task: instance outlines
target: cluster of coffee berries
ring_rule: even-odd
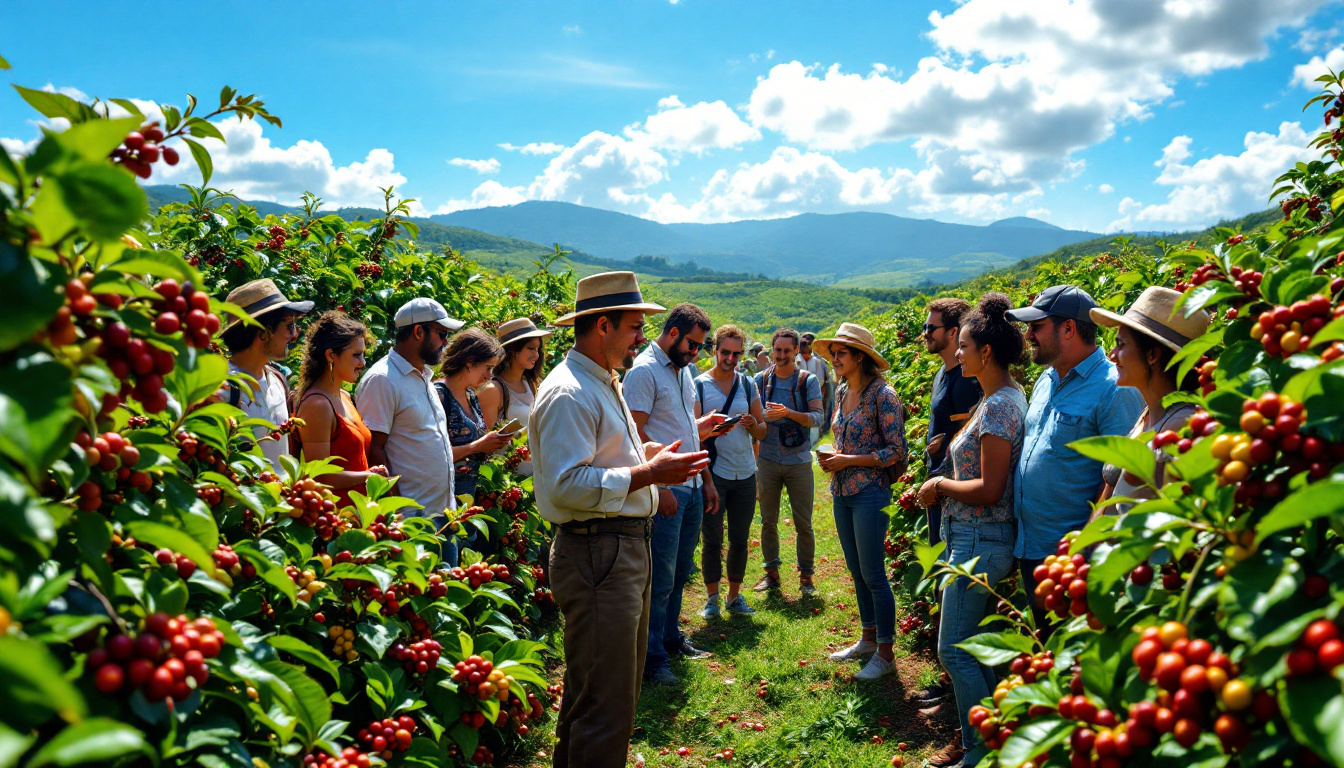
[[[895,542],[888,538],[884,542],[884,549],[886,556],[893,559],[898,558],[901,554],[909,549],[910,544],[908,536],[902,535]]]
[[[355,266],[355,274],[362,279],[381,279],[383,272],[383,267],[378,264],[370,262],[363,262]]]
[[[917,489],[913,488],[909,488],[899,495],[897,502],[902,509],[909,510],[916,508],[917,498]]]
[[[286,572],[298,587],[297,598],[303,602],[308,603],[326,586],[325,582],[318,579],[316,573],[311,569],[300,571],[295,565],[285,565]]]
[[[509,720],[515,723],[514,732],[520,736],[526,736],[530,730],[526,723],[532,721],[540,720],[544,714],[544,705],[532,691],[526,691],[526,703],[515,695],[510,694],[507,705]]]
[[[358,657],[358,652],[354,649],[355,634],[354,630],[348,627],[333,626],[328,629],[328,634],[333,642],[332,652],[334,657],[350,662],[355,661]]]
[[[391,760],[394,752],[403,752],[409,749],[417,725],[411,717],[403,715],[397,718],[386,718],[373,722],[358,732],[357,739],[369,752],[376,754],[384,760]]]
[[[161,160],[170,166],[176,165],[180,159],[179,153],[172,147],[161,145],[166,136],[157,121],[150,121],[142,124],[137,131],[130,132],[123,140],[120,146],[113,150],[110,156],[114,163],[119,164],[142,179],[148,179],[152,173],[152,165]]]
[[[197,290],[189,281],[180,285],[174,279],[166,279],[153,286],[161,298],[150,303],[157,315],[154,322],[155,332],[169,337],[181,330],[185,343],[201,349],[209,348],[213,336],[220,328],[220,317],[210,311],[209,295],[205,292]]]
[[[476,765],[485,765],[493,763],[495,758],[494,753],[484,745],[478,745],[475,750],[471,759],[472,763]]]
[[[306,426],[304,420],[296,417],[292,417],[283,421],[267,434],[270,439],[275,440],[281,437],[297,433],[302,427]]]
[[[378,514],[366,530],[373,535],[376,541],[381,541],[387,539],[398,542],[405,541],[406,535],[401,529],[400,519],[396,515]]]
[[[153,613],[146,618],[142,632],[136,637],[124,634],[109,635],[103,646],[90,651],[86,668],[93,671],[95,687],[104,693],[116,693],[128,687],[139,688],[149,701],[160,701],[170,697],[175,701],[182,701],[189,697],[194,689],[205,683],[210,674],[204,660],[219,656],[225,638],[211,620],[204,617],[191,621],[184,615],[173,618],[163,613]]]
[[[1056,553],[1047,557],[1032,573],[1037,583],[1034,592],[1037,603],[1062,620],[1071,616],[1089,616],[1089,624],[1098,624],[1087,605],[1087,576],[1091,568],[1085,556],[1080,553],[1070,556],[1069,551],[1078,534],[1070,531],[1057,545]]]
[[[257,251],[264,250],[269,250],[278,251],[284,249],[286,241],[286,232],[285,228],[279,225],[272,225],[268,230],[269,239],[256,243],[254,247]]]
[[[315,479],[310,477],[297,480],[284,494],[290,508],[287,512],[288,516],[298,523],[308,527],[312,527],[319,538],[325,540],[333,539],[348,527],[348,523],[336,513],[336,498],[326,487],[319,484]]]
[[[412,587],[408,585],[391,585],[385,591],[375,585],[364,585],[361,596],[366,606],[370,606],[374,603],[380,603],[379,613],[385,616],[395,615],[401,608],[400,600],[408,593],[412,591]],[[356,581],[354,585],[360,585],[364,583]]]
[[[1192,288],[1202,285],[1211,280],[1227,280],[1226,276],[1217,265],[1206,263],[1196,268],[1188,280],[1178,282],[1175,286],[1175,290],[1185,292]]]
[[[178,456],[179,460],[187,464],[195,463],[204,469],[216,471],[227,476],[233,474],[229,468],[224,458],[211,446],[203,442],[196,436],[186,431],[178,432],[176,440],[179,448]]]
[[[1061,717],[1078,721],[1084,725],[1075,729],[1071,735],[1069,744],[1072,765],[1103,766],[1119,765],[1122,760],[1133,755],[1136,750],[1144,748],[1142,744],[1136,744],[1128,726],[1119,725],[1117,715],[1109,709],[1099,708],[1084,694],[1062,697],[1057,706]]]
[[[909,615],[902,618],[899,623],[899,628],[902,634],[909,634],[913,632],[917,632],[924,628],[925,622],[921,617]]]
[[[409,644],[405,644],[400,642],[394,643],[390,650],[390,654],[395,660],[400,661],[408,674],[423,676],[436,666],[441,654],[442,648],[441,644],[432,639],[425,639]]]
[[[1344,663],[1344,641],[1338,627],[1332,622],[1326,619],[1320,619],[1311,623],[1304,631],[1297,643],[1297,647],[1287,655],[1287,665],[1289,673],[1294,676],[1304,676],[1318,674],[1331,674]]]
[[[437,599],[446,597],[447,593],[447,586],[444,582],[442,574],[436,572],[428,575],[426,594],[430,599]]]
[[[996,750],[1001,748],[1003,744],[1021,724],[1017,718],[1006,722],[1000,719],[998,711],[978,704],[969,709],[968,723],[979,732],[984,743],[988,748]]]
[[[533,601],[538,605],[543,607],[555,604],[552,592],[549,588],[538,587],[533,590]]]
[[[1285,359],[1298,352],[1307,350],[1311,345],[1311,338],[1321,330],[1332,318],[1344,316],[1344,304],[1332,310],[1330,299],[1322,294],[1316,294],[1306,300],[1296,302],[1289,306],[1279,306],[1263,311],[1257,318],[1257,329],[1261,343],[1267,354]]]
[[[180,578],[187,579],[195,572],[197,565],[194,561],[182,554],[174,552],[167,548],[159,548],[154,553],[155,558],[159,565],[173,565]]]
[[[1025,684],[1032,684],[1045,677],[1054,666],[1054,652],[1047,650],[1040,653],[1032,654],[1024,653],[1015,658],[1010,664],[1010,671],[1012,675],[1020,676]]]
[[[353,747],[347,747],[341,751],[339,756],[330,755],[319,749],[303,757],[301,763],[304,768],[371,768],[372,762],[369,756]]]
[[[223,500],[223,488],[217,485],[210,484],[202,486],[197,488],[197,496],[208,505],[212,507],[218,506]]]
[[[484,726],[486,721],[484,714],[478,711],[462,712],[459,719],[461,723],[472,729],[479,729]]]
[[[1264,278],[1263,272],[1255,270],[1244,270],[1239,266],[1233,265],[1230,269],[1230,274],[1234,287],[1251,299],[1257,299],[1261,297],[1260,286]],[[1236,318],[1234,315],[1228,319]]]
[[[507,701],[510,679],[501,671],[495,670],[492,662],[478,655],[474,655],[455,664],[452,679],[466,693],[483,701],[493,697],[497,698],[501,701]]]
[[[1326,207],[1319,195],[1295,196],[1283,200],[1280,207],[1285,219],[1291,217],[1296,209],[1300,207],[1305,207],[1305,215],[1311,222],[1320,222],[1323,217]],[[1327,125],[1331,112],[1327,111]]]
[[[447,573],[450,578],[467,584],[474,589],[479,587],[483,584],[498,580],[503,581],[510,578],[510,572],[508,566],[501,564],[491,565],[481,561],[470,565],[465,568],[457,567],[450,569]]]
[[[1213,360],[1203,360],[1197,367],[1199,388],[1201,393],[1206,396],[1212,393],[1216,388],[1216,384],[1214,380],[1214,374],[1217,369],[1217,362]]]
[[[131,444],[118,432],[110,431],[96,437],[82,431],[75,437],[75,445],[83,451],[87,465],[91,468],[96,468],[105,472],[114,472],[124,468],[132,470],[140,461],[140,452],[137,446]]]
[[[1235,751],[1244,747],[1249,738],[1249,730],[1241,716],[1233,713],[1253,705],[1253,697],[1248,682],[1234,679],[1237,669],[1231,660],[1204,639],[1189,639],[1187,627],[1180,622],[1170,621],[1158,626],[1147,627],[1131,654],[1142,679],[1157,685],[1160,690],[1153,701],[1139,702],[1130,709],[1130,735],[1137,745],[1149,745],[1162,734],[1171,733],[1178,744],[1188,748],[1196,742],[1208,724],[1211,714],[1216,714],[1214,729],[1226,751]],[[1216,715],[1219,702],[1228,712]]]
[[[511,471],[515,471],[523,463],[531,460],[529,447],[524,443],[510,453],[505,462],[505,467]]]

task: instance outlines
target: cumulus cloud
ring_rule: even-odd
[[[1336,47],[1323,56],[1315,56],[1308,62],[1294,67],[1294,75],[1289,85],[1302,87],[1312,90],[1320,90],[1321,85],[1315,82],[1316,78],[1326,73],[1327,69],[1339,73],[1344,67],[1344,47]]]
[[[456,199],[450,200],[432,211],[417,212],[417,215],[423,215],[449,213],[459,210],[476,208],[514,205],[528,200],[523,187],[507,187],[494,180],[489,180],[478,186],[467,199]]]
[[[1156,184],[1172,188],[1165,203],[1145,205],[1127,196],[1119,205],[1120,218],[1110,224],[1109,230],[1191,229],[1210,225],[1220,220],[1269,206],[1264,195],[1274,179],[1296,162],[1312,158],[1317,152],[1307,147],[1310,137],[1298,122],[1282,122],[1277,133],[1247,132],[1244,141],[1245,151],[1236,155],[1220,154],[1190,163],[1190,137],[1177,136],[1164,149]]]
[[[731,148],[760,138],[760,132],[743,120],[724,101],[702,102],[687,107],[675,94],[658,101],[658,111],[643,122],[628,126],[624,132],[626,136],[654,148],[699,154],[708,150]]]
[[[1109,184],[1102,184],[1097,187],[1099,193],[1104,194],[1111,194],[1114,190],[1113,186]]]
[[[479,160],[463,158],[454,158],[447,161],[450,165],[469,168],[479,174],[484,175],[489,175],[498,173],[501,166],[500,162],[496,158],[483,159]]]
[[[651,199],[646,193],[647,188],[666,179],[667,158],[644,143],[598,131],[593,131],[559,153],[528,187],[527,195],[529,199],[556,200],[619,210],[640,210],[646,208]]]
[[[541,142],[539,143],[531,143],[524,145],[516,145],[509,143],[502,143],[497,146],[508,151],[515,151],[527,155],[550,155],[559,153],[565,149],[565,144],[546,142]]]

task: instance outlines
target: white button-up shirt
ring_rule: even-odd
[[[674,366],[665,352],[655,342],[649,344],[636,358],[631,369],[623,379],[623,392],[630,410],[648,414],[644,434],[653,441],[667,446],[680,439],[679,453],[692,453],[700,450],[700,443],[694,415],[696,393],[690,365],[680,369]],[[697,473],[681,485],[693,488],[700,487],[701,479]]]
[[[538,509],[542,517],[556,524],[606,517],[649,518],[657,509],[657,486],[630,491],[631,468],[644,463],[643,443],[613,375],[584,354],[571,349],[562,363],[549,373],[539,388],[530,417],[530,441],[534,471],[534,488]]]
[[[259,389],[255,392],[245,386],[240,388],[237,407],[251,417],[266,420],[277,426],[289,419],[286,382],[269,364],[258,381]],[[263,453],[278,474],[284,472],[279,457],[290,453],[288,435],[281,435],[276,439],[261,439],[272,431],[268,427],[256,426],[253,431]],[[253,375],[229,362],[229,373]],[[219,392],[228,403],[230,394],[227,386]]]
[[[390,473],[400,477],[392,492],[415,500],[425,508],[419,511],[407,510],[404,514],[438,518],[447,509],[455,508],[452,451],[445,412],[432,386],[432,374],[429,368],[417,369],[393,349],[368,369],[356,390],[355,401],[359,414],[370,431],[387,434],[385,449]]]

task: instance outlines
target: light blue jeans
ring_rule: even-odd
[[[982,741],[978,731],[968,724],[968,713],[972,707],[991,694],[997,681],[993,670],[977,661],[970,653],[954,646],[988,630],[980,625],[990,606],[993,595],[964,578],[956,578],[943,589],[938,646],[940,660],[952,679],[962,734],[963,747],[969,751]],[[952,565],[964,564],[978,557],[974,573],[983,574],[991,585],[1005,578],[1013,567],[1015,534],[1013,523],[976,524],[944,517],[942,523],[943,540],[947,543],[945,558]]]
[[[676,486],[670,489],[677,501],[677,514],[671,518],[655,514],[651,536],[652,584],[647,657],[645,667],[645,676],[669,664],[669,654],[679,649],[684,637],[680,628],[683,589],[695,564],[694,555],[702,527],[704,506],[702,489]]]
[[[883,510],[891,503],[891,488],[874,484],[854,495],[833,497],[833,514],[838,535],[847,566],[853,579],[857,604],[862,627],[866,630],[876,628],[877,643],[894,642],[895,626],[895,601],[885,568],[885,541],[889,519]]]

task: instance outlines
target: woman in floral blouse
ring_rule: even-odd
[[[949,564],[960,565],[979,558],[974,570],[992,585],[1004,578],[1014,566],[1013,474],[1022,450],[1027,400],[1009,373],[1010,366],[1021,362],[1026,344],[1021,330],[1005,314],[1012,305],[1004,294],[990,293],[982,296],[976,309],[962,320],[958,353],[964,375],[977,377],[985,394],[962,429],[953,440],[943,467],[951,470],[926,482],[919,491],[920,502],[927,506],[942,498],[944,557]],[[991,694],[997,681],[993,671],[956,645],[983,631],[980,625],[989,607],[990,593],[960,577],[944,588],[938,643],[940,659],[952,679],[961,726],[961,738],[929,759],[932,765],[956,765],[980,740],[978,731],[967,722],[970,708]]]
[[[833,338],[815,340],[814,351],[833,364],[837,377],[843,380],[832,424],[835,452],[818,451],[820,468],[832,475],[833,513],[844,556],[854,582],[862,629],[861,640],[830,657],[834,662],[853,661],[871,653],[871,659],[854,678],[864,680],[878,678],[893,671],[893,644],[895,631],[895,601],[885,570],[885,542],[888,519],[883,510],[892,502],[888,467],[905,464],[908,455],[902,405],[895,391],[880,374],[890,366],[873,348],[873,335],[862,326],[844,322]]]

